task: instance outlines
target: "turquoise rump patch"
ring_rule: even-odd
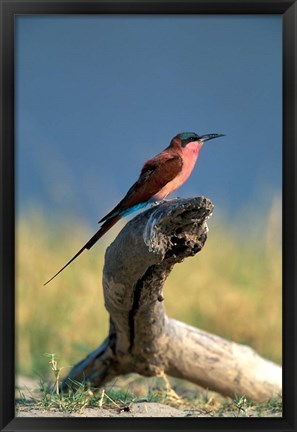
[[[148,200],[147,202],[140,203],[135,205],[128,209],[124,210],[121,213],[120,211],[120,215],[125,216],[126,216],[144,207],[148,204]]]

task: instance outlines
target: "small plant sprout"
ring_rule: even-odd
[[[53,371],[55,379],[55,390],[57,395],[59,396],[59,390],[60,374],[63,367],[59,368],[58,367],[58,363],[56,359],[56,355],[53,353],[46,353],[45,356],[50,358],[50,359],[49,363],[52,371]]]
[[[247,403],[247,399],[246,399],[245,395],[241,395],[243,396],[236,396],[233,401],[233,403],[238,410],[238,414],[237,412],[238,416],[242,410],[243,413],[247,412],[245,408]]]

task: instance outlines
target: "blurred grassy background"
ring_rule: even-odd
[[[281,364],[282,324],[281,201],[275,198],[267,215],[258,215],[249,208],[236,224],[227,223],[216,211],[209,222],[209,237],[202,252],[175,267],[165,284],[165,304],[168,315],[177,319],[234,341],[250,345],[263,356]],[[44,288],[43,283],[59,269],[86,241],[93,233],[82,221],[64,220],[50,221],[35,209],[20,220],[17,225],[16,250],[16,327],[17,372],[30,376],[47,376],[49,369],[44,353],[57,353],[60,366],[65,366],[65,372],[99,345],[108,334],[108,315],[104,307],[101,281],[105,249],[115,237],[121,226],[108,233],[90,253],[86,252],[73,264],[51,283]]]

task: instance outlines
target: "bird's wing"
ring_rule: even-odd
[[[127,210],[142,203],[146,203],[156,194],[169,182],[175,178],[181,171],[183,162],[181,157],[177,154],[173,154],[170,152],[163,152],[145,163],[141,171],[139,178],[129,190],[125,196],[114,209],[98,222],[100,223],[118,214],[124,214],[126,209]]]

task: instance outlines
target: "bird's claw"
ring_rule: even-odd
[[[164,198],[164,199],[152,201],[152,206],[157,206],[166,202],[171,201],[169,200]]]

